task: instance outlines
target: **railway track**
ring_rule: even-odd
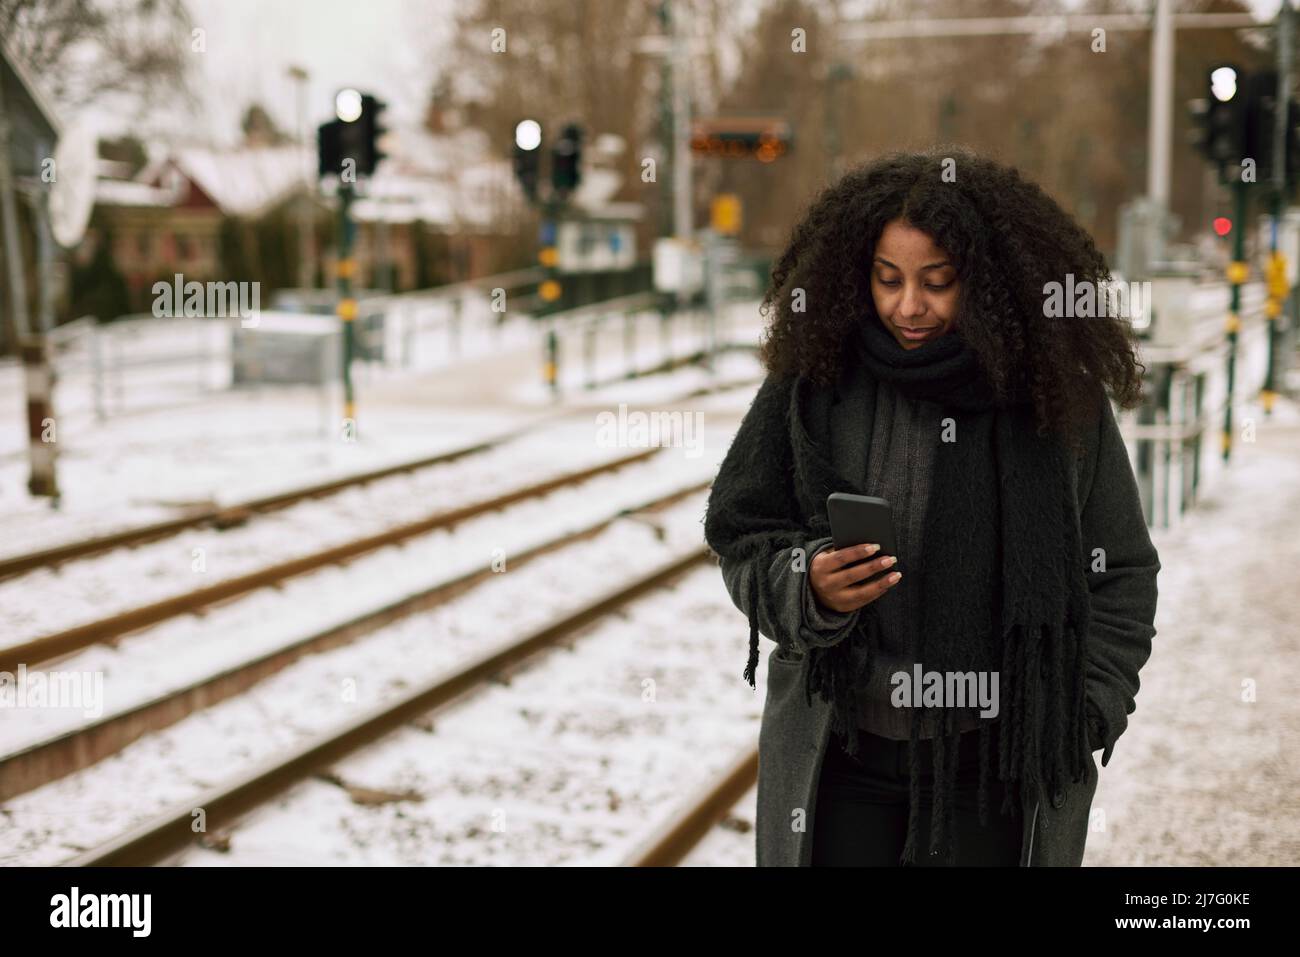
[[[390,623],[435,607],[495,575],[490,563],[294,641],[220,671],[169,690],[129,708],[7,754],[0,755],[0,801],[22,794],[106,759],[147,734],[164,729],[205,708],[209,708],[242,693],[301,658],[352,642]],[[513,554],[510,562],[517,567],[573,542],[594,536],[631,511],[643,512],[667,506],[708,487],[708,482],[697,482],[682,487],[631,510],[621,510],[574,532],[569,532]],[[548,488],[577,483],[587,476],[585,470],[568,483],[547,483]],[[475,514],[492,509],[486,504],[474,509]],[[645,456],[629,457],[636,462]]]
[[[554,646],[636,598],[663,586],[708,559],[711,552],[703,545],[610,592],[582,608],[466,664],[450,674],[420,685],[394,702],[388,703],[301,747],[201,795],[195,800],[182,802],[119,837],[66,862],[70,866],[144,866],[155,864],[193,842],[195,811],[201,808],[208,834],[233,826],[239,818],[300,782],[406,724],[448,704],[505,671]]]
[[[453,462],[500,447],[536,430],[538,426],[560,421],[582,412],[584,408],[571,406],[538,417],[525,425],[459,448],[376,469],[226,505],[215,504],[190,507],[174,518],[129,528],[79,541],[69,542],[21,554],[0,558],[0,581],[45,568],[54,568],[120,548],[129,548],[174,536],[184,531],[207,526],[222,529],[240,525],[259,515],[265,515],[313,499],[322,498],[389,478]],[[670,401],[681,401],[757,385],[760,380],[741,380],[692,390]]]
[[[332,565],[350,561],[367,554],[440,529],[444,529],[526,499],[539,497],[555,490],[640,462],[660,453],[658,448],[649,448],[578,471],[565,474],[462,507],[434,512],[419,520],[261,568],[253,572],[228,578],[209,586],[193,590],[25,642],[0,648],[0,671],[15,672],[21,663],[29,668],[183,615],[196,613],[215,604],[245,596],[253,592]]]
[[[727,768],[647,836],[641,845],[624,860],[624,866],[639,867],[662,867],[679,865],[696,847],[710,831],[751,789],[757,780],[758,750],[756,745],[744,749]]]

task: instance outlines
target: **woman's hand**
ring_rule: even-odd
[[[879,544],[866,544],[837,549],[826,549],[814,555],[810,564],[810,584],[817,599],[823,606],[841,613],[851,612],[877,599],[901,579],[901,573],[897,572],[881,576],[878,580],[863,584],[866,579],[872,578],[893,565],[897,559],[893,556],[886,556],[848,568],[844,567],[879,551]]]

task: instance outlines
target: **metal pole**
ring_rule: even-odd
[[[683,5],[679,3],[671,9],[672,45],[671,57],[672,65],[673,115],[674,130],[673,147],[674,234],[677,239],[689,239],[693,233],[692,210],[692,177],[690,143],[690,94]]]
[[[1233,231],[1234,235],[1234,246],[1233,261],[1228,265],[1227,276],[1231,286],[1231,304],[1226,326],[1228,344],[1227,371],[1227,389],[1222,440],[1222,456],[1225,463],[1230,459],[1232,444],[1233,399],[1235,387],[1235,371],[1238,336],[1240,325],[1240,307],[1241,287],[1248,277],[1248,267],[1244,260],[1244,245],[1247,204],[1246,185],[1239,176],[1233,183],[1234,207]]]
[[[1147,263],[1162,262],[1166,257],[1165,245],[1167,226],[1170,174],[1170,141],[1172,126],[1172,100],[1174,60],[1173,29],[1169,0],[1157,0],[1152,34],[1149,94],[1147,193],[1151,210],[1146,224],[1147,238]]]
[[[32,194],[32,206],[37,232],[38,277],[37,328],[40,335],[47,335],[53,328],[53,312],[54,290],[53,264],[55,256],[54,244],[49,221],[49,187],[38,178],[36,187]],[[41,141],[36,148],[36,169],[40,169],[44,160],[53,154],[52,145]]]
[[[299,255],[298,285],[305,290],[314,286],[314,236],[311,198],[313,190],[312,179],[305,175],[303,194],[298,205]],[[306,122],[306,85],[309,75],[305,69],[297,66],[291,66],[288,73],[297,85],[297,105],[299,142],[307,149],[308,137]]]
[[[1147,194],[1162,213],[1168,206],[1170,171],[1170,141],[1172,125],[1172,87],[1174,58],[1172,21],[1169,0],[1156,0],[1155,21],[1152,37],[1151,58]]]
[[[350,209],[354,196],[353,184],[340,181],[339,196],[339,257],[337,270],[339,299],[337,313],[342,323],[342,378],[344,393],[344,424],[351,426],[353,438],[356,434],[355,409],[351,369],[354,346],[354,329],[357,307],[352,291],[352,281],[355,265],[352,255],[355,226],[350,217]]]
[[[97,421],[102,422],[106,419],[105,392],[106,387],[103,348],[103,332],[100,319],[96,317],[89,331],[92,367],[92,377],[95,411]]]
[[[597,328],[596,321],[586,323],[583,330],[584,375],[585,379],[584,388],[590,389],[595,387],[595,381],[596,340]]]
[[[559,395],[557,362],[558,358],[558,342],[553,319],[545,335],[545,347],[546,353],[544,363],[544,376],[552,399],[557,399]]]
[[[636,330],[635,326],[636,315],[631,309],[624,312],[623,337],[625,373],[625,378],[634,378],[636,371],[635,342]]]
[[[3,86],[0,84],[0,217],[3,221],[4,244],[12,313],[14,318],[14,335],[19,342],[27,334],[29,318],[25,282],[25,272],[22,265],[22,251],[18,236],[10,158],[10,127],[3,96]]]
[[[1293,62],[1293,28],[1292,11],[1289,0],[1283,0],[1277,18],[1277,67],[1278,84],[1275,102],[1272,161],[1272,212],[1270,232],[1271,253],[1268,271],[1268,299],[1266,305],[1267,333],[1267,355],[1265,377],[1260,398],[1266,416],[1271,416],[1275,395],[1274,367],[1277,355],[1277,328],[1288,294],[1285,256],[1279,251],[1279,226],[1285,207],[1287,179],[1286,160],[1287,131],[1289,119],[1289,95]]]

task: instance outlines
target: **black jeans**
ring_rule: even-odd
[[[860,730],[863,749],[856,760],[844,751],[836,734],[831,733],[820,775],[813,828],[812,866],[897,866],[905,843],[909,811],[909,766],[910,742],[889,739]],[[958,840],[955,866],[1018,866],[1021,854],[1023,815],[1017,805],[1008,816],[999,811],[1006,787],[996,777],[998,758],[997,723],[991,726],[988,825],[981,826],[978,815],[979,731],[961,733],[953,801],[953,826]],[[942,866],[942,857],[928,855],[933,789],[931,742],[923,738],[919,745],[921,800],[918,817],[917,866]]]

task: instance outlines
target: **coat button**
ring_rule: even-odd
[[[1051,798],[1051,803],[1054,809],[1058,809],[1062,806],[1065,800],[1065,796],[1063,791],[1059,791],[1054,792]]]

